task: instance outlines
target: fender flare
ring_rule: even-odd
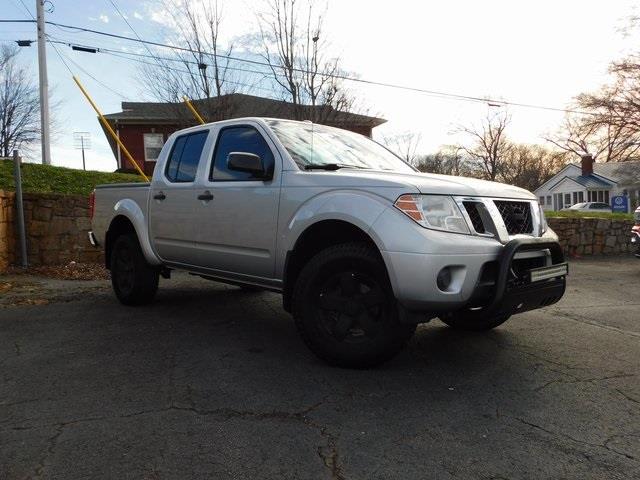
[[[130,221],[133,226],[144,256],[148,263],[152,265],[161,265],[162,263],[155,253],[151,245],[148,233],[147,222],[144,214],[138,203],[131,199],[126,198],[118,201],[114,206],[114,214],[111,223],[119,216],[124,216]]]
[[[280,236],[277,270],[279,278],[283,278],[287,254],[294,249],[300,237],[309,227],[326,220],[340,220],[351,224],[363,231],[372,239],[380,251],[384,250],[384,246],[379,236],[372,231],[371,227],[382,213],[389,208],[389,201],[382,197],[367,192],[355,190],[327,191],[309,199],[301,206],[287,222]]]

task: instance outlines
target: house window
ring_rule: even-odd
[[[547,205],[551,205],[552,203],[552,196],[550,195],[549,194],[546,198]]]
[[[147,162],[156,162],[164,143],[163,134],[159,133],[144,133],[143,137],[145,160]]]
[[[571,195],[570,193],[566,193],[565,195],[564,193],[564,207],[568,207],[571,206]]]
[[[539,201],[540,205],[545,205],[545,198],[546,197],[542,196],[540,198],[539,196]]]
[[[573,192],[573,204],[579,203],[578,202],[578,192]]]
[[[584,202],[584,192],[580,191],[579,193],[578,191],[578,202],[576,203],[580,203]]]
[[[609,197],[609,191],[607,190],[608,191],[604,191],[604,203],[606,203],[608,204],[610,200]]]
[[[554,199],[555,203],[554,208],[556,210],[561,210],[563,207],[562,201],[563,195],[561,194],[554,194]]]

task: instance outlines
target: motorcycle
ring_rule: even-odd
[[[632,235],[631,240],[632,247],[635,246],[635,250],[634,253],[635,257],[640,259],[640,206],[635,210],[634,215],[635,225],[632,227],[631,234]]]

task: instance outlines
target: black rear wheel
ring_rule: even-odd
[[[157,291],[159,279],[159,270],[146,262],[137,238],[134,233],[121,235],[115,240],[110,259],[110,266],[112,286],[115,293],[120,302],[126,305],[142,305],[152,301]]]
[[[297,327],[304,341],[317,356],[333,365],[354,368],[365,368],[379,365],[396,355],[413,335],[416,326],[399,323],[397,307],[385,267],[377,251],[363,243],[349,243],[330,247],[316,255],[301,271],[295,286],[292,305]]]

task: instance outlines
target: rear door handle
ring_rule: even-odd
[[[208,201],[213,200],[214,196],[210,191],[205,191],[204,193],[197,196],[198,200]]]
[[[166,195],[162,192],[160,192],[156,194],[152,197],[156,200],[160,200],[161,201],[166,199]]]

